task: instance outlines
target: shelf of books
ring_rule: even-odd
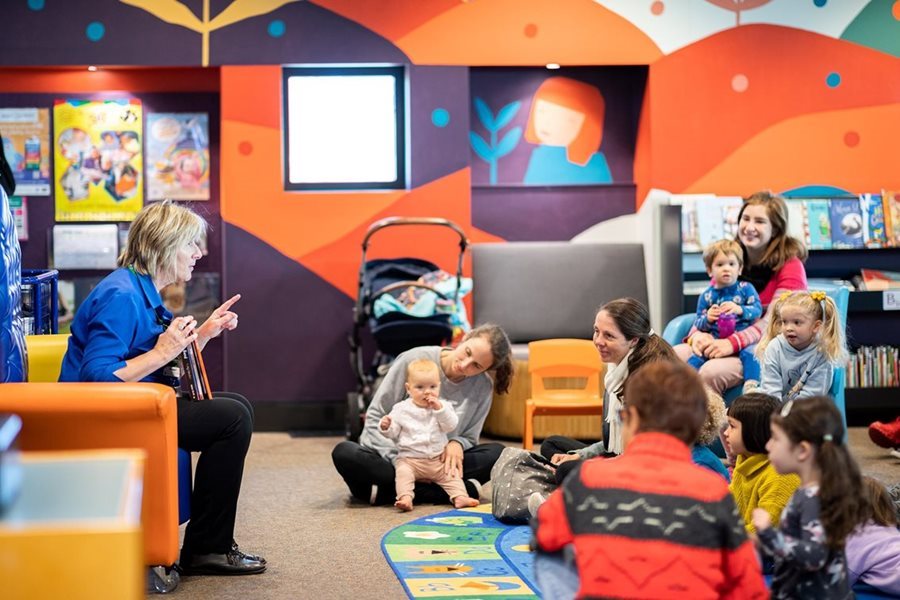
[[[845,393],[848,410],[852,412],[863,412],[871,419],[893,419],[900,411],[900,348],[892,346],[860,346],[852,355],[847,371],[847,387]]]

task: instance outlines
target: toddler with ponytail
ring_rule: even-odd
[[[845,433],[841,414],[828,396],[815,396],[798,401],[788,400],[771,419],[771,438],[765,446],[771,463],[780,474],[794,473],[800,476],[801,485],[784,508],[778,528],[773,527],[770,514],[757,508],[752,516],[761,549],[774,558],[775,566],[771,589],[773,598],[811,598],[824,599],[852,597],[844,549],[847,538],[856,527],[867,520],[871,512],[868,500],[856,491],[862,488],[862,480],[859,468],[843,441]]]

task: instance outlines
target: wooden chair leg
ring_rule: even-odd
[[[533,429],[534,405],[530,399],[526,401],[524,416],[523,439],[523,448],[527,451],[531,452],[533,445]]]

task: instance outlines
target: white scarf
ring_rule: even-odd
[[[623,447],[621,431],[621,423],[618,413],[623,404],[617,392],[621,388],[628,376],[628,360],[634,351],[633,347],[619,363],[608,369],[604,377],[604,384],[607,396],[608,406],[606,420],[609,426],[609,439],[605,441],[605,451],[617,454],[623,453]]]

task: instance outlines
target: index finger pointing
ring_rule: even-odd
[[[220,311],[226,311],[241,298],[241,294],[236,294],[223,303],[219,308]]]

